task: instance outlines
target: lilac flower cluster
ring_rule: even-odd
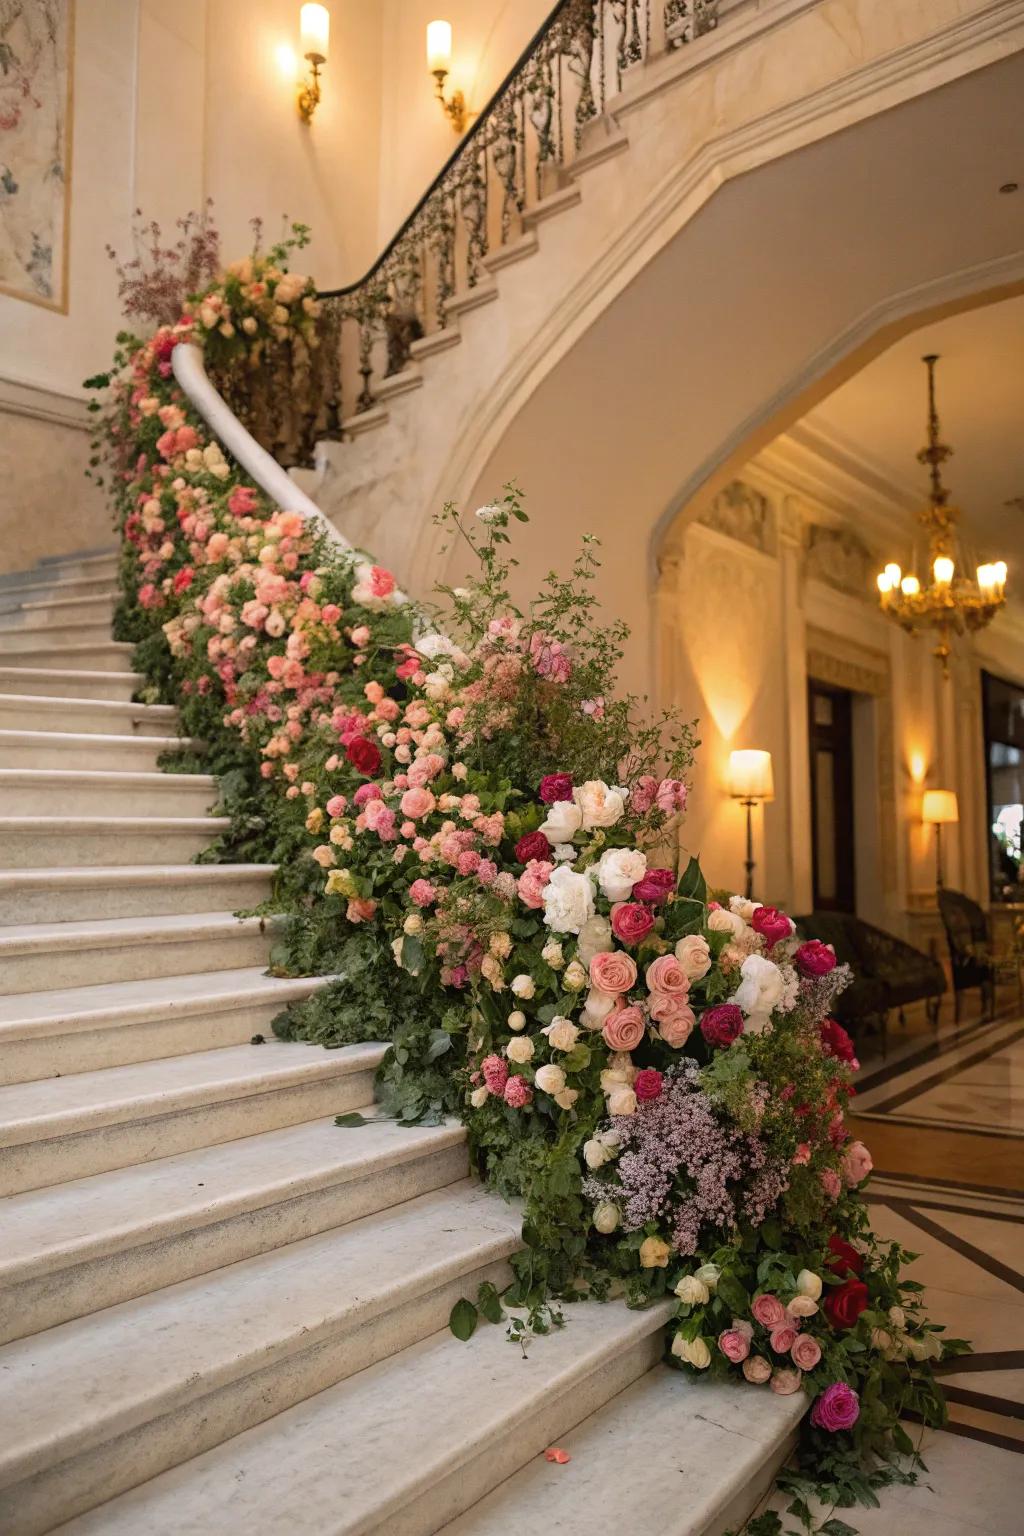
[[[818,1023],[831,1014],[835,998],[854,980],[849,964],[840,964],[826,974],[819,976],[801,976],[797,1004],[804,1018]]]
[[[684,1061],[666,1075],[661,1096],[641,1105],[634,1115],[614,1117],[612,1123],[619,1139],[619,1154],[611,1179],[587,1178],[584,1193],[595,1202],[613,1200],[620,1206],[624,1231],[636,1231],[652,1220],[671,1227],[672,1247],[683,1256],[697,1252],[701,1228],[706,1224],[726,1233],[735,1227],[739,1213],[758,1223],[774,1205],[785,1187],[785,1170],[769,1157],[759,1138],[722,1125],[700,1083],[700,1068],[695,1062]]]

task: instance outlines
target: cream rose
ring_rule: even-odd
[[[587,920],[579,932],[577,947],[578,960],[588,968],[594,955],[602,951],[609,950],[612,946],[612,931],[609,919],[600,915],[595,915]]]
[[[779,967],[762,955],[752,954],[745,958],[740,968],[741,982],[729,1001],[740,1007],[749,1020],[755,1021],[755,1028],[751,1030],[748,1025],[748,1032],[755,1032],[758,1024],[762,1027],[773,1009],[782,1001],[785,991],[785,980]]]
[[[802,1269],[797,1276],[796,1287],[799,1294],[810,1298],[816,1301],[820,1299],[823,1287],[822,1278],[817,1274],[807,1269]]]
[[[620,1213],[618,1207],[612,1202],[606,1201],[598,1204],[595,1208],[593,1215],[593,1224],[597,1231],[604,1234],[609,1234],[615,1231],[619,1225],[620,1219]]]
[[[639,1253],[640,1264],[644,1268],[666,1267],[671,1256],[671,1249],[669,1244],[656,1236],[650,1236],[645,1239],[640,1248]]]
[[[551,968],[557,970],[562,968],[565,963],[562,946],[558,941],[551,939],[544,946],[542,950],[542,958]]]
[[[538,1089],[552,1095],[560,1093],[566,1086],[566,1079],[564,1071],[559,1067],[553,1064],[546,1064],[537,1069],[535,1076],[535,1084]]]
[[[481,1108],[487,1101],[489,1097],[489,1091],[486,1086],[480,1086],[472,1091],[470,1095],[470,1102],[473,1108]]]
[[[647,868],[647,856],[638,850],[611,848],[604,851],[597,866],[598,885],[610,903],[628,900],[636,883],[643,878]]]
[[[568,801],[557,801],[549,806],[546,818],[539,829],[552,845],[570,842],[575,833],[580,829],[582,822],[582,813],[576,805]]]
[[[716,1292],[722,1269],[717,1265],[710,1262],[699,1267],[695,1272],[695,1278],[705,1284],[711,1292]]]
[[[563,1016],[557,1016],[541,1031],[545,1034],[552,1049],[568,1052],[574,1048],[580,1032],[579,1027]]]
[[[614,1087],[608,1095],[607,1104],[609,1115],[631,1115],[636,1112],[637,1100],[634,1090],[630,1087],[624,1085]]]
[[[707,1303],[710,1298],[709,1287],[694,1275],[687,1275],[675,1286],[675,1293],[683,1303],[691,1305],[701,1305]]]
[[[704,1340],[699,1337],[692,1340],[686,1340],[678,1333],[673,1340],[671,1348],[672,1354],[699,1370],[707,1369],[711,1362],[711,1352]]]
[[[724,908],[718,908],[709,913],[707,925],[711,931],[729,933],[736,939],[742,938],[746,926],[740,917]]]
[[[711,968],[712,961],[709,945],[702,935],[692,934],[686,936],[676,944],[675,955],[687,976],[691,982],[702,979]]]
[[[530,1036],[520,1035],[510,1040],[505,1047],[505,1055],[512,1061],[518,1064],[523,1064],[531,1060],[534,1054],[534,1044]]]
[[[583,1145],[583,1156],[587,1167],[595,1172],[611,1160],[614,1155],[613,1151],[600,1140],[596,1138],[590,1138]]]
[[[521,1031],[526,1027],[526,1016],[521,1010],[514,1010],[508,1017],[507,1021],[509,1028],[516,1032]]]
[[[582,828],[586,831],[613,826],[621,817],[625,809],[625,801],[621,791],[611,788],[602,781],[588,781],[573,791],[574,801],[581,814]]]
[[[562,979],[563,986],[567,991],[576,992],[580,991],[587,984],[587,972],[583,965],[577,960],[572,960],[567,967]]]
[[[520,973],[511,981],[511,990],[516,997],[526,1000],[532,999],[535,994],[535,984],[532,977],[525,973]]]
[[[594,913],[594,892],[592,882],[588,875],[575,873],[563,864],[555,870],[543,892],[544,921],[553,932],[579,934],[584,924]]]

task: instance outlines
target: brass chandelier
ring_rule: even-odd
[[[942,482],[941,467],[953,450],[939,440],[939,423],[935,400],[935,366],[939,357],[935,353],[922,358],[928,369],[928,445],[917,454],[918,461],[930,467],[930,502],[917,516],[926,531],[927,564],[932,580],[924,587],[916,574],[903,574],[898,563],[890,561],[876,578],[882,610],[913,635],[926,628],[938,633],[934,654],[941,664],[944,676],[948,678],[952,636],[984,628],[1004,604],[1007,566],[1004,561],[978,565],[973,577],[966,574],[967,565],[956,532],[959,510],[948,502],[949,493]]]

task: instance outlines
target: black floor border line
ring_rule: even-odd
[[[1024,1349],[1001,1351],[984,1351],[971,1354],[956,1356],[946,1361],[940,1360],[933,1365],[934,1375],[943,1376],[970,1373],[982,1373],[1024,1369]]]
[[[978,1207],[962,1206],[935,1201],[919,1200],[908,1201],[916,1209],[930,1209],[987,1220],[1003,1221],[1013,1224],[1024,1225],[1024,1214],[986,1210]],[[870,1191],[863,1197],[868,1204],[890,1204],[908,1197],[897,1195],[888,1196],[883,1192]]]
[[[858,1118],[868,1122],[960,1135],[968,1134],[999,1140],[1019,1141],[1024,1140],[1024,1130],[1003,1129],[964,1122],[933,1120],[925,1116],[904,1116],[869,1110],[860,1112]]]
[[[1024,1455],[1024,1441],[952,1419],[950,1419],[941,1428],[941,1432],[946,1432],[965,1438],[969,1438],[1005,1450]],[[904,1412],[904,1418],[911,1422],[922,1423],[921,1417],[910,1412]]]
[[[859,1087],[859,1093],[866,1093],[900,1075],[939,1058],[952,1050],[971,1042],[983,1031],[1012,1021],[1018,1014],[1010,1013],[1005,1018],[1001,1017],[991,1020],[983,1019],[966,1026],[963,1031],[956,1031],[952,1037],[936,1038],[897,1060],[886,1062],[868,1071]]]
[[[950,1385],[943,1388],[943,1393],[947,1401],[1010,1418],[1024,1420],[1024,1403],[1010,1399],[979,1392],[975,1390]]]
[[[909,1173],[903,1174],[876,1168],[873,1175],[878,1179],[889,1179],[941,1191],[947,1189],[951,1190],[1010,1199],[1024,1200],[1024,1189],[978,1184]]]
[[[1017,1043],[1024,1038],[1024,1028],[1020,1028],[994,1045],[989,1045],[969,1055],[954,1066],[944,1071],[936,1073],[879,1104],[874,1105],[863,1112],[874,1114],[885,1114],[949,1080],[967,1068],[992,1055],[998,1050]],[[857,1110],[855,1102],[850,1112],[856,1116]]]
[[[897,1214],[990,1275],[1024,1294],[1024,1275],[995,1259],[930,1218],[921,1214],[914,1205],[897,1197],[884,1202]]]

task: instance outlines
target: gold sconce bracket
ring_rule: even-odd
[[[436,84],[435,94],[455,133],[460,136],[465,132],[470,115],[467,109],[464,95],[461,90],[456,90],[449,98],[445,97],[444,87],[448,71],[439,69],[433,72]]]

